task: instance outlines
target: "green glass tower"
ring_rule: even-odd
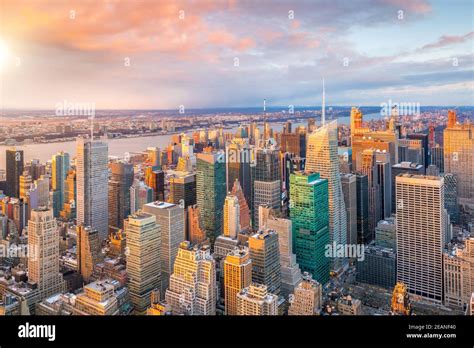
[[[65,184],[68,172],[70,168],[70,157],[68,153],[60,152],[52,156],[52,179],[53,201],[53,214],[55,217],[59,217],[59,213],[63,208],[65,201],[64,199],[65,195]]]
[[[290,216],[293,228],[293,247],[301,270],[310,273],[319,283],[324,284],[329,280],[330,262],[330,258],[325,256],[325,247],[330,244],[329,233],[328,183],[327,179],[321,179],[319,173],[306,174],[302,172],[296,172],[290,176]]]
[[[224,153],[204,153],[197,154],[196,193],[197,191],[197,203],[200,209],[200,223],[211,243],[214,243],[215,239],[222,233],[223,227],[223,208],[226,195],[226,180],[225,157]]]

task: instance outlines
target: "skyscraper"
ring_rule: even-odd
[[[55,217],[59,217],[59,214],[62,209],[64,205],[65,187],[65,183],[70,166],[70,159],[68,153],[61,152],[52,156],[52,179],[53,201],[53,213]]]
[[[274,181],[253,181],[253,189],[254,193],[253,198],[254,206],[254,210],[253,229],[259,229],[261,226],[259,219],[259,206],[266,206],[278,211],[280,210],[281,202],[281,183],[279,179]]]
[[[185,239],[185,224],[184,207],[170,203],[157,201],[143,205],[143,211],[152,214],[156,217],[156,223],[161,227],[161,271],[162,287],[161,296],[164,296],[165,292],[169,284],[169,278],[173,271],[173,267],[180,245]]]
[[[250,254],[250,258],[252,259],[252,282],[266,285],[269,292],[276,295],[280,295],[281,285],[281,278],[280,259],[278,235],[275,231],[267,229],[268,230],[261,230],[250,236],[248,241]]]
[[[165,184],[164,180],[165,176],[164,172],[161,170],[153,170],[153,167],[145,167],[145,184],[153,189],[153,201],[159,200],[164,202],[165,198],[164,194],[165,188]]]
[[[202,228],[206,231],[207,236],[212,243],[222,233],[223,217],[223,207],[226,194],[225,166],[223,153],[216,153],[207,152],[197,154],[197,176],[196,180],[197,194],[197,204],[200,210],[200,220]]]
[[[444,172],[453,174],[457,176],[458,186],[458,202],[461,207],[460,214],[461,222],[465,222],[474,221],[474,124],[468,123],[462,124],[458,124],[455,110],[448,111],[448,122],[443,134],[444,144]]]
[[[433,177],[418,175],[402,174],[396,177],[396,221],[397,243],[397,281],[406,284],[409,292],[440,303],[442,299],[443,287],[443,274],[442,257],[443,247],[446,236],[446,221],[447,215],[444,205],[444,179],[440,177]]]
[[[88,283],[89,281],[95,266],[101,259],[101,245],[99,235],[97,230],[93,230],[88,227],[84,227],[83,225],[79,225],[76,229],[77,240],[76,244],[76,248],[78,271],[82,276],[85,282]]]
[[[226,315],[237,315],[238,308],[237,301],[237,294],[243,289],[251,285],[252,277],[252,261],[249,256],[249,252],[247,248],[241,248],[233,251],[226,256],[224,263],[224,284],[225,306],[225,311]]]
[[[232,195],[228,195],[225,200],[224,209],[224,230],[223,232],[224,236],[232,238],[237,238],[237,236],[240,232],[240,211],[239,202],[237,197]]]
[[[129,280],[128,284],[129,288],[131,301],[135,308],[135,313],[144,313],[149,305],[150,293],[156,288],[161,288],[161,234],[160,227],[156,222],[155,215],[140,211],[135,214],[128,217],[125,221],[124,228],[127,238],[126,243],[127,247],[126,258],[127,272]]]
[[[251,157],[252,153],[248,143],[248,138],[235,138],[226,144],[226,178],[227,192],[232,190],[235,180],[239,180],[243,193],[248,203],[251,199],[251,193],[250,166],[252,159]]]
[[[43,207],[41,208],[32,210],[30,219],[28,223],[28,250],[34,254],[28,257],[28,280],[37,284],[41,299],[43,299],[58,293],[65,291],[66,285],[59,271],[59,230],[51,209]]]
[[[232,188],[231,194],[237,197],[240,211],[239,212],[240,226],[240,230],[243,231],[248,231],[250,228],[250,212],[248,204],[248,202],[245,197],[239,182],[240,181],[236,180]]]
[[[392,178],[392,202],[391,206],[393,214],[396,210],[396,177],[400,174],[407,173],[417,175],[421,175],[425,174],[425,168],[421,164],[409,162],[402,162],[394,165],[393,164],[391,172]]]
[[[281,284],[281,295],[288,299],[289,294],[293,293],[296,286],[301,280],[301,272],[296,261],[296,256],[293,252],[293,237],[292,224],[291,220],[282,218],[277,218],[271,215],[270,215],[265,222],[265,228],[276,231],[278,237],[280,256]]]
[[[216,309],[216,295],[217,291],[216,280],[216,268],[215,261],[211,256],[209,246],[192,246],[190,242],[184,241],[180,245],[174,266],[174,271],[170,278],[170,285],[166,292],[165,299],[170,306],[173,314],[178,315],[182,314],[189,315],[215,315]]]
[[[196,174],[192,173],[184,172],[176,172],[171,176],[169,178],[169,197],[168,201],[175,204],[179,204],[183,203],[185,208],[196,204]]]
[[[338,144],[337,133],[337,121],[336,120],[323,125],[319,128],[309,135],[308,141],[305,173],[319,173],[320,177],[327,180],[328,185],[329,223],[329,239],[331,243],[342,244],[346,244],[347,226],[347,217],[339,170],[339,166],[337,148]],[[332,269],[337,270],[346,263],[344,259],[333,259]],[[313,277],[319,281],[318,277],[313,274]]]
[[[111,174],[110,180],[108,182],[108,222],[110,226],[122,228],[124,219],[131,213],[131,205],[130,188],[134,181],[133,165],[129,163],[118,161],[109,163]]]
[[[153,189],[149,187],[142,181],[135,179],[130,189],[130,213],[132,214],[137,211],[142,209],[144,205],[153,201]]]
[[[101,239],[106,239],[108,231],[108,145],[105,143],[84,138],[78,136],[76,144],[76,173],[77,195],[77,223],[85,225],[97,230]]]
[[[328,189],[328,180],[321,178],[318,173],[306,174],[302,172],[291,174],[290,181],[291,188],[290,205],[290,217],[293,227],[293,243],[296,257],[302,271],[310,273],[314,279],[323,284],[329,280],[330,259],[325,255],[325,248],[330,243],[329,228]]]
[[[19,197],[19,177],[23,174],[24,168],[24,157],[23,150],[7,149],[6,152],[6,189],[5,195],[12,197]]]
[[[347,219],[347,235],[346,239],[348,244],[357,244],[357,182],[355,174],[343,173],[345,174],[341,174],[341,181],[343,194],[346,207]]]

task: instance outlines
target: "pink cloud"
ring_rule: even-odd
[[[430,49],[443,47],[454,44],[461,43],[465,42],[473,38],[474,38],[474,31],[472,31],[464,35],[453,36],[445,35],[441,36],[436,42],[428,44],[423,46],[422,49]]]

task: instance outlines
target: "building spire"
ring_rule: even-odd
[[[325,125],[325,81],[323,77],[323,84],[322,101],[322,125]]]

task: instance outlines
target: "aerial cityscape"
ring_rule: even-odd
[[[474,316],[474,67],[472,6],[469,2],[411,1],[278,1],[271,3],[228,1],[143,1],[43,2],[1,0],[0,41],[0,316],[325,316],[444,316]]]

